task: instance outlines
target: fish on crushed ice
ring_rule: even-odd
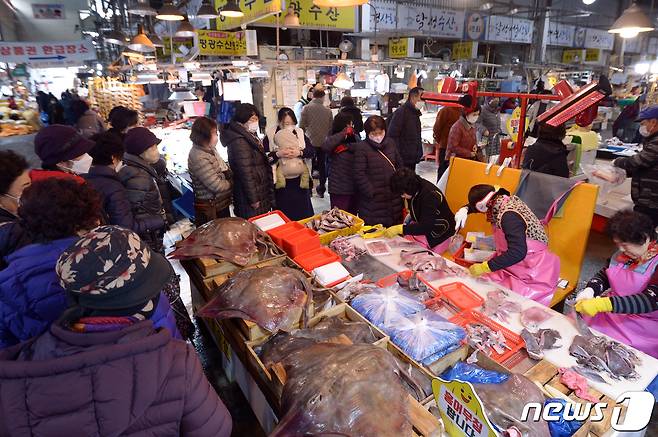
[[[483,352],[488,356],[490,356],[492,351],[501,354],[505,352],[505,349],[511,349],[507,344],[506,340],[502,332],[494,330],[483,324],[477,323],[467,324],[466,329],[468,336],[468,343],[474,348]]]
[[[526,329],[521,330],[521,336],[525,343],[525,347],[530,357],[534,359],[539,360],[543,358],[543,351],[546,350],[559,348],[563,345],[557,343],[562,338],[558,331],[551,329],[541,329],[535,333],[533,333]]]
[[[350,241],[352,237],[340,237],[333,240],[329,245],[330,248],[336,252],[347,262],[354,260],[358,260],[362,255],[366,253],[365,249],[357,247]]]
[[[521,321],[522,325],[532,332],[539,330],[539,325],[552,317],[552,314],[541,307],[534,306],[521,311]]]
[[[577,363],[581,366],[593,371],[607,373],[613,380],[618,380],[623,378],[633,380],[639,376],[635,369],[636,365],[640,365],[640,359],[634,352],[623,345],[606,337],[593,335],[589,336],[576,335],[569,349],[569,353],[576,358]]]
[[[508,294],[502,290],[499,289],[488,292],[483,308],[484,314],[490,317],[495,317],[504,322],[508,322],[509,318],[512,313],[518,313],[521,311],[521,307],[519,303],[506,299]]]

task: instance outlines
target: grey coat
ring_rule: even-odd
[[[302,109],[301,118],[299,126],[307,135],[315,147],[321,147],[326,138],[329,134],[332,128],[333,116],[331,110],[323,105],[323,99],[318,98],[314,99]]]
[[[199,145],[194,144],[188,155],[188,168],[192,181],[194,191],[195,199],[208,201],[213,200],[217,200],[221,208],[225,208],[231,203],[232,191],[232,177],[231,172],[226,162],[218,155],[217,151],[208,149]]]

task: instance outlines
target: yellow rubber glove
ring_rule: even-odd
[[[387,238],[392,238],[396,236],[404,234],[403,233],[403,226],[401,223],[400,225],[396,225],[389,227],[385,230],[384,235]]]
[[[477,264],[473,264],[469,269],[470,274],[475,277],[478,277],[484,274],[491,273],[491,270],[487,262]]]
[[[607,312],[611,312],[613,309],[611,298],[607,297],[594,297],[596,298],[587,299],[577,302],[575,308],[579,313],[583,313],[591,317],[595,316],[599,313]]]

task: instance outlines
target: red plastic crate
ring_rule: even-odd
[[[439,286],[436,292],[438,297],[444,298],[446,300],[456,307],[463,311],[469,310],[480,307],[484,304],[484,299],[470,288],[461,282],[455,282]]]
[[[470,247],[470,243],[466,242],[464,242],[453,256],[453,261],[460,266],[468,268],[474,264],[475,263],[465,260],[464,257],[465,249]]]
[[[320,242],[319,235],[314,231],[307,228],[303,229],[283,237],[282,242],[282,248],[293,259],[298,256],[320,247]],[[288,225],[289,224],[279,227],[278,229]]]
[[[477,311],[472,310],[462,312],[452,317],[449,321],[465,328],[468,324],[477,323],[485,325],[496,331],[501,331],[510,349],[506,350],[502,355],[491,349],[491,358],[500,363],[504,362],[524,347],[525,343],[521,337],[508,329],[500,325]]]
[[[287,223],[291,221],[282,211],[278,210],[272,210],[274,211],[267,212],[267,213],[252,217],[247,220],[250,222],[252,222],[263,217],[265,217],[273,214],[277,214]],[[275,229],[277,228],[272,228]]]
[[[318,267],[323,266],[336,261],[341,261],[341,257],[329,248],[325,247],[320,247],[298,256],[294,258],[294,261],[306,271],[309,272]]]
[[[276,245],[282,248],[283,240],[284,238],[288,237],[292,234],[300,231],[306,228],[304,226],[295,221],[290,221],[284,225],[277,227],[266,232],[271,238]]]

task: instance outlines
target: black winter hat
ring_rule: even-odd
[[[127,153],[138,156],[152,146],[159,144],[162,140],[156,137],[149,129],[142,127],[137,127],[129,130],[126,134],[124,140],[125,149]]]
[[[58,125],[56,124],[45,127],[38,132],[34,140],[35,152],[41,160],[43,165],[50,166],[61,162],[68,161],[81,156],[89,152],[95,143],[83,137],[72,126]]]

